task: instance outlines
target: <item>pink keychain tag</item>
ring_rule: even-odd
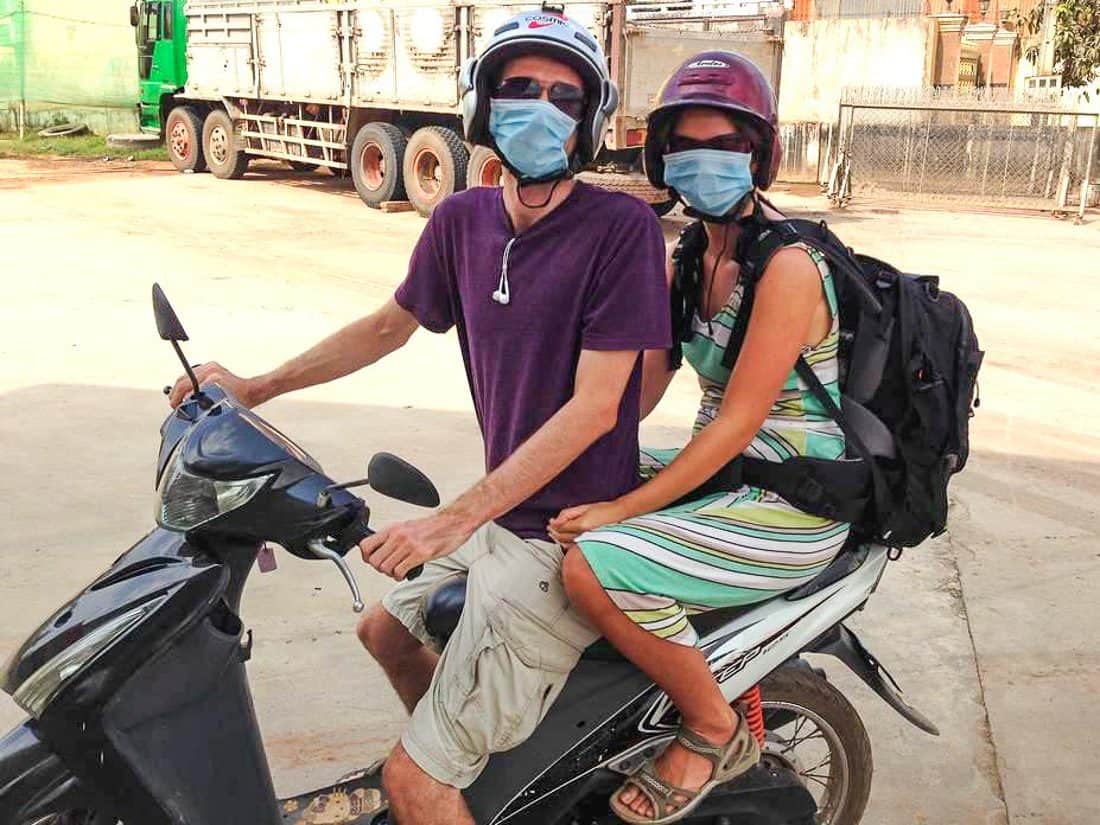
[[[257,557],[257,564],[261,573],[268,573],[277,569],[277,559],[271,546],[265,543],[258,552]]]

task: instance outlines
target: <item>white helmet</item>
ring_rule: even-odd
[[[619,94],[609,75],[606,59],[598,43],[587,29],[544,5],[543,10],[520,13],[503,24],[495,31],[489,44],[479,56],[467,60],[460,77],[462,117],[466,141],[496,149],[488,128],[491,87],[503,65],[513,58],[535,54],[545,55],[569,65],[581,75],[588,97],[585,114],[578,126],[578,142],[573,164],[580,166],[592,161],[601,146],[608,123],[618,104]]]

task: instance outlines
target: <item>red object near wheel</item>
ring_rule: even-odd
[[[207,166],[202,144],[202,119],[191,106],[178,106],[170,111],[165,123],[165,145],[171,162],[179,172],[206,172]]]
[[[405,199],[405,188],[402,167],[402,162],[407,143],[404,133],[395,125],[382,122],[371,122],[362,127],[356,135],[350,154],[349,163],[354,184],[361,199],[369,206],[377,209],[382,202]]]
[[[403,167],[406,192],[408,199],[421,215],[428,216],[436,205],[452,193],[465,189],[467,184],[467,167],[469,156],[465,145],[455,132],[444,127],[428,126],[417,130],[409,140],[405,153]]]
[[[499,158],[489,147],[477,146],[471,151],[467,168],[467,188],[500,186],[503,167]]]

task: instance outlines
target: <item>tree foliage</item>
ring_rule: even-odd
[[[1063,87],[1076,87],[1089,85],[1094,81],[1100,68],[1100,2],[1096,0],[1059,0],[1051,5],[1041,0],[1034,9],[1019,18],[1020,29],[1026,34],[1033,36],[1041,34],[1047,12],[1054,15],[1052,44],[1055,70],[1061,72]],[[1037,61],[1041,46],[1034,42],[1024,51],[1027,57],[1033,64]]]

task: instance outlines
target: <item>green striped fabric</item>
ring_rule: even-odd
[[[736,491],[717,494],[583,534],[577,543],[608,595],[632,620],[661,638],[685,645],[696,645],[698,638],[687,617],[696,612],[764,601],[812,579],[834,558],[848,536],[848,525],[804,513],[773,493],[745,485]],[[834,459],[844,456],[844,435],[793,370],[765,421],[743,454],[775,462],[798,456]],[[703,393],[694,428],[696,433],[716,417],[731,372],[721,362],[743,295],[740,284],[710,323],[695,316],[693,338],[683,346],[684,356],[699,375]],[[830,332],[816,347],[804,347],[803,356],[839,405],[838,360],[839,328],[835,290],[826,262],[817,251],[800,245],[817,265],[833,320]],[[642,450],[640,466],[643,478],[650,478],[673,460],[678,450]]]

